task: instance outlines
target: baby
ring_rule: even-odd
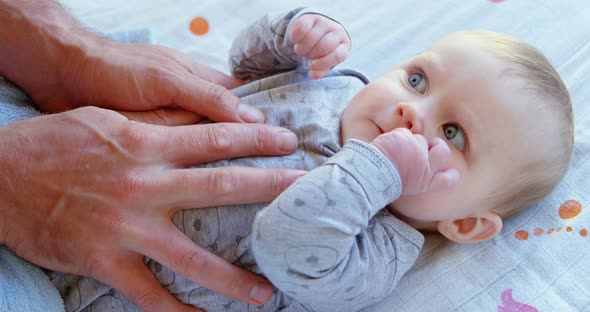
[[[266,112],[266,122],[289,128],[299,135],[300,145],[297,153],[284,157],[251,157],[211,163],[206,166],[246,165],[260,167],[286,167],[311,170],[269,204],[179,211],[173,218],[177,226],[197,243],[215,252],[235,264],[265,275],[278,289],[268,303],[253,307],[201,288],[148,258],[147,264],[161,283],[183,302],[212,311],[357,311],[386,297],[418,257],[424,238],[419,230],[437,231],[452,241],[463,243],[490,240],[502,229],[502,220],[538,202],[557,186],[569,166],[573,143],[572,110],[567,90],[556,72],[544,56],[527,44],[504,35],[485,31],[468,31],[451,34],[435,42],[429,48],[370,83],[357,71],[330,69],[345,59],[350,47],[350,40],[344,28],[334,20],[306,9],[297,9],[278,17],[265,16],[243,32],[237,39],[230,53],[233,74],[247,83],[232,92]],[[137,309],[116,291],[83,278],[63,274],[53,279],[64,297],[67,309],[131,311]]]

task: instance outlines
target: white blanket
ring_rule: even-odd
[[[368,311],[497,311],[501,312],[530,311],[590,311],[590,239],[585,232],[590,226],[588,209],[590,198],[590,88],[583,85],[590,82],[590,5],[586,1],[498,0],[443,0],[418,2],[410,0],[357,0],[335,1],[313,1],[313,6],[327,7],[347,27],[354,41],[349,59],[341,66],[358,69],[373,80],[401,61],[425,48],[434,40],[452,31],[480,28],[504,32],[525,40],[542,50],[559,71],[570,91],[574,105],[576,128],[576,142],[572,166],[564,182],[551,196],[538,205],[508,221],[500,235],[492,241],[467,245],[452,244],[435,235],[430,235],[416,266],[402,280],[391,297]],[[103,32],[151,26],[159,43],[182,50],[201,62],[227,72],[226,57],[232,41],[242,27],[269,11],[281,11],[311,3],[311,1],[227,1],[164,0],[92,1],[69,0],[61,1],[72,9],[72,13],[88,26]],[[208,29],[194,24],[193,31],[205,33],[196,36],[190,29],[191,21],[199,17],[208,22]]]

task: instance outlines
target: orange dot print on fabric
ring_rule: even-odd
[[[576,217],[582,210],[582,206],[578,201],[574,200],[568,200],[561,205],[559,209],[559,216],[563,219],[571,219]]]
[[[207,34],[209,31],[209,23],[205,18],[201,17],[195,17],[195,18],[191,20],[190,25],[189,27],[191,32],[196,35],[201,36]]]
[[[515,233],[515,238],[519,240],[524,240],[528,239],[529,233],[523,230],[520,230]]]
[[[581,213],[583,209],[582,205],[578,201],[574,200],[567,200],[561,204],[558,210],[558,214],[561,219],[574,219]],[[550,235],[554,233],[558,233],[564,228],[564,232],[571,233],[574,231],[574,227],[570,226],[566,227],[558,227],[545,229],[538,227],[533,229],[530,233],[535,236],[538,237],[545,235]],[[519,229],[514,233],[514,237],[519,240],[525,240],[529,239],[529,232],[525,229]],[[587,229],[583,228],[578,231],[576,228],[576,232],[582,237],[587,237],[588,233]],[[560,234],[553,234],[558,235]]]

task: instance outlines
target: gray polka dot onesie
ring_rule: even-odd
[[[299,137],[299,148],[295,153],[282,157],[248,157],[209,163],[202,167],[239,166],[306,169],[311,171],[296,182],[271,203],[179,211],[173,218],[175,225],[196,243],[235,264],[266,276],[278,288],[274,296],[266,305],[252,306],[212,292],[186,279],[150,259],[145,261],[162,285],[183,302],[211,311],[357,311],[378,301],[389,294],[401,277],[415,263],[424,239],[420,233],[381,209],[401,195],[401,180],[394,166],[379,152],[367,143],[351,140],[342,147],[340,140],[340,118],[349,101],[368,81],[355,71],[333,70],[321,80],[310,80],[304,61],[296,55],[286,35],[296,18],[311,11],[298,8],[284,15],[263,17],[241,33],[230,50],[230,62],[234,76],[250,82],[231,92],[265,112],[267,123],[291,129]],[[52,279],[64,298],[68,311],[133,311],[138,310],[114,289],[90,279],[66,274],[52,273]]]

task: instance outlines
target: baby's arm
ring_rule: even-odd
[[[389,160],[373,146],[360,141],[353,140],[348,142],[342,150],[324,165],[313,170],[298,180],[267,207],[258,213],[253,228],[252,252],[261,270],[277,288],[296,299],[315,311],[357,311],[382,299],[392,288],[413,263],[418,255],[423,238],[405,224],[390,216],[373,218],[381,209],[400,195],[402,182],[395,168]]]
[[[412,134],[407,129],[393,131],[380,136],[370,144],[355,140],[349,140],[343,149],[322,166],[313,170],[298,180],[267,207],[259,212],[254,223],[252,246],[253,255],[262,271],[276,287],[316,311],[356,311],[380,300],[389,293],[414,262],[422,245],[423,237],[404,223],[385,212],[377,213],[384,207],[402,194],[412,194],[428,191],[441,191],[455,183],[456,169],[446,169],[449,158],[448,146],[443,142],[433,141],[429,146],[422,136]],[[416,170],[402,168],[399,172],[395,166],[411,167]]]
[[[329,69],[343,61],[346,57],[350,48],[350,38],[342,26],[337,22],[325,16],[308,9],[299,8],[282,15],[265,15],[240,33],[234,42],[230,52],[230,67],[232,73],[236,78],[247,81],[257,80],[277,73],[293,69],[301,65],[310,66],[312,78],[319,78],[325,75]]]

